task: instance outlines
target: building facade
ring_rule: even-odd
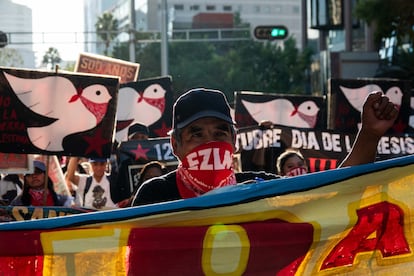
[[[135,0],[134,4],[135,8],[135,30],[146,32],[161,32],[164,13],[166,9],[167,19],[168,31],[192,29],[200,27],[200,20],[213,28],[218,28],[221,26],[216,24],[224,15],[232,15],[239,18],[241,22],[249,25],[252,32],[252,38],[254,28],[258,25],[283,25],[287,27],[289,31],[289,36],[295,37],[298,48],[301,48],[301,41],[303,29],[302,14],[302,0],[230,0],[226,1],[218,0]],[[94,33],[96,20],[103,12],[107,11],[111,12],[118,21],[120,33],[117,41],[126,41],[130,38],[127,33],[129,26],[130,19],[129,14],[130,0],[113,0],[109,1],[97,0],[85,0],[85,31],[90,33],[86,41],[97,41],[96,36]],[[104,48],[88,43],[87,50],[89,52],[102,53]],[[208,18],[212,18],[210,24],[205,23]],[[226,23],[223,28],[230,27]],[[166,8],[162,5],[166,3]]]
[[[169,21],[175,29],[189,29],[193,28],[194,19],[201,14],[215,14],[219,13],[236,14],[240,17],[241,22],[250,24],[251,30],[260,25],[283,25],[287,27],[289,31],[289,35],[296,39],[298,47],[300,47],[300,41],[302,33],[302,21],[301,0],[230,0],[226,1],[216,0],[167,0],[167,6]],[[148,5],[147,22],[148,30],[161,30],[162,4],[163,0],[152,1],[148,0]]]
[[[27,68],[35,68],[35,54],[33,50],[32,39],[32,10],[26,6],[14,3],[10,0],[0,0],[0,30],[8,35],[9,43],[14,43],[3,48],[0,48],[0,51],[7,51],[7,49],[14,49],[20,56],[23,63],[21,66]]]

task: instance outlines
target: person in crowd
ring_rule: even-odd
[[[148,127],[144,125],[139,123],[136,123],[134,124],[128,128],[128,139],[129,141],[136,140],[147,140],[149,137],[149,131]]]
[[[250,161],[251,170],[258,171],[265,171],[269,170],[269,167],[275,166],[268,160],[269,156],[273,159],[274,154],[273,153],[273,147],[267,148],[261,147],[263,148],[255,149],[251,157],[251,163]],[[267,120],[262,120],[264,121],[259,122],[258,127],[262,130],[269,129],[273,127],[273,123],[271,121]]]
[[[280,176],[287,176],[287,177],[300,175],[308,173],[308,167],[305,159],[301,152],[296,149],[290,148],[287,149],[278,157],[276,162],[277,172]]]
[[[131,166],[139,165],[148,161],[145,159],[140,157],[137,161],[135,158],[127,158],[123,160],[120,157],[120,149],[121,143],[114,151],[111,160],[111,164],[114,169],[111,173],[113,178],[115,182],[114,200],[118,202],[119,207],[125,207],[131,202],[130,198],[136,188],[138,184],[136,179],[130,176]],[[144,125],[139,123],[135,123],[128,128],[128,139],[127,143],[130,141],[143,141],[148,140],[150,135],[148,127]]]
[[[91,174],[90,164],[89,163],[87,158],[85,161],[85,158],[81,158],[78,162],[76,170],[76,173],[81,174]],[[67,187],[73,198],[75,198],[76,197],[77,185],[76,185],[67,179],[65,179]],[[63,160],[63,165],[61,165],[61,167],[63,174],[66,174],[67,169],[70,158],[66,156],[62,156]]]
[[[167,173],[167,169],[165,165],[161,162],[157,161],[149,161],[151,162],[146,163],[141,169],[139,173],[139,178],[138,182],[137,189],[146,181],[149,179],[163,175]]]
[[[170,140],[173,152],[179,161],[177,169],[165,175],[147,181],[139,188],[132,203],[133,206],[189,198],[199,196],[219,187],[241,183],[255,181],[255,179],[265,180],[278,178],[278,175],[262,172],[243,172],[235,174],[232,168],[232,156],[235,149],[236,132],[235,125],[230,114],[230,107],[222,91],[200,88],[189,91],[180,96],[174,104],[173,109],[173,119]],[[398,111],[385,95],[381,92],[370,93],[365,101],[362,116],[362,126],[351,151],[340,166],[349,166],[362,164],[375,161],[376,149],[379,140],[393,124],[398,115]]]
[[[130,197],[126,200],[123,201],[123,207],[129,207],[133,198],[133,196],[141,185],[146,181],[153,178],[161,176],[167,173],[168,172],[167,168],[164,163],[157,161],[151,161],[147,163],[141,168],[141,169],[139,173],[137,173],[138,179],[137,185],[134,190]]]
[[[24,177],[23,191],[12,201],[10,205],[15,206],[58,206],[71,207],[73,202],[72,197],[64,195],[60,195],[56,193],[54,189],[52,180],[46,176],[46,164],[40,161],[37,160],[33,161],[34,173],[26,174]]]
[[[67,172],[65,177],[67,181],[70,181],[78,187],[76,192],[75,205],[81,207],[97,209],[101,209],[116,208],[117,206],[113,201],[111,195],[113,191],[111,188],[111,179],[107,173],[108,159],[102,158],[93,158],[88,160],[91,165],[92,175],[86,174],[79,174],[75,172],[78,164],[79,158],[77,157],[71,157],[68,164]]]
[[[241,154],[239,153],[235,153],[233,156],[233,169],[235,173],[241,172],[242,171],[241,160]]]

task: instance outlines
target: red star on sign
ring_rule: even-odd
[[[107,140],[102,137],[102,130],[100,127],[96,132],[94,136],[85,136],[84,139],[88,144],[88,148],[86,149],[85,154],[86,154],[90,153],[94,151],[100,156],[102,156],[102,151],[103,145],[107,144],[108,142]]]
[[[405,128],[406,128],[406,126],[401,119],[398,119],[392,128],[398,133],[403,133]]]
[[[135,160],[138,160],[140,158],[147,159],[148,161],[148,158],[146,154],[149,150],[150,149],[143,149],[141,145],[142,144],[138,144],[137,149],[133,150],[130,151],[135,154]]]
[[[167,127],[165,122],[162,122],[162,126],[160,128],[156,129],[154,129],[154,131],[157,135],[159,137],[164,137],[168,136],[168,131],[172,128],[169,128]]]

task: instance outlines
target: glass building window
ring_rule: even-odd
[[[212,11],[216,10],[216,6],[214,5],[207,5],[206,8],[207,11]]]

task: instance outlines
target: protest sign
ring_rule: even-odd
[[[0,112],[1,116],[0,131],[0,152],[7,153],[52,155],[65,155],[105,157],[110,157],[115,120],[115,106],[119,84],[118,78],[112,77],[104,77],[96,75],[73,74],[4,68],[0,68]]]
[[[105,56],[95,54],[87,53],[81,53],[78,58],[77,62],[75,66],[75,72],[89,73],[96,74],[116,76],[120,77],[120,83],[132,82],[137,80],[140,66],[140,64],[136,63],[129,62],[122,60]]]

